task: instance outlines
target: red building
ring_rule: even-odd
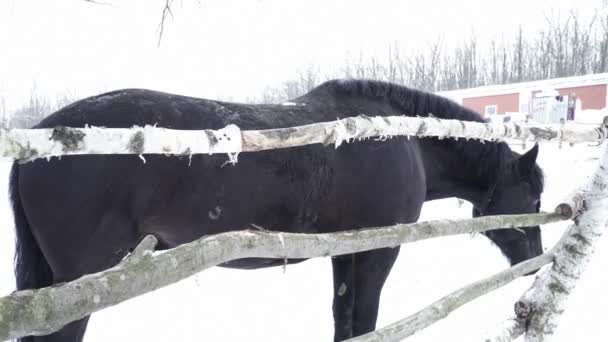
[[[533,96],[538,93],[548,91],[556,91],[562,96],[574,97],[580,101],[580,109],[604,109],[608,107],[608,73],[596,74],[538,81],[479,87],[452,91],[439,92],[437,94],[450,98],[463,105],[478,112],[487,115],[513,113],[511,112],[530,113]]]

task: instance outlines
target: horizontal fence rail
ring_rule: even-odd
[[[565,127],[561,125],[522,125],[515,123],[486,123],[439,119],[432,117],[416,117],[400,116],[370,117],[362,115],[330,122],[316,123],[302,126],[261,130],[241,130],[233,124],[217,130],[176,130],[151,126],[127,128],[104,128],[96,127],[78,128],[60,127],[44,129],[0,129],[0,156],[24,160],[66,155],[93,154],[162,154],[182,155],[227,153],[233,156],[231,160],[236,161],[237,153],[301,146],[315,144],[333,145],[337,148],[344,142],[373,138],[388,138],[396,136],[409,136],[474,139],[493,141],[509,139],[538,142],[543,141],[568,142],[572,143],[587,142],[602,143],[608,136],[608,127],[606,123],[595,127]]]

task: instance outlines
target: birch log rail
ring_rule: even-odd
[[[501,227],[509,228],[533,226],[565,220],[558,212],[533,214],[490,216],[464,220],[441,220],[324,234],[306,234],[278,233],[250,230],[224,233],[205,237],[163,252],[151,253],[156,239],[149,235],[136,250],[115,267],[99,273],[84,276],[71,282],[41,289],[20,291],[0,299],[0,341],[27,335],[44,335],[60,329],[63,325],[105,308],[176,282],[206,269],[228,261],[246,257],[295,258],[307,258],[345,254],[386,247],[392,247],[405,243],[436,237],[484,231]]]
[[[545,125],[520,125],[516,123],[484,123],[465,121],[439,119],[432,117],[414,117],[402,116],[370,117],[362,115],[334,121],[318,123],[302,126],[262,130],[241,130],[233,124],[218,130],[175,130],[150,126],[129,128],[108,128],[92,127],[80,128],[58,127],[51,129],[0,129],[0,156],[9,157],[26,161],[41,158],[65,155],[94,154],[165,154],[181,155],[228,153],[232,161],[236,162],[235,156],[239,153],[291,147],[313,144],[333,144],[336,148],[343,143],[356,139],[366,139],[375,137],[386,138],[397,136],[408,136],[494,140],[515,139],[527,141],[584,142],[603,142],[608,136],[607,121],[595,128],[581,127],[568,127]]]

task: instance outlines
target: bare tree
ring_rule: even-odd
[[[593,72],[599,73],[608,71],[608,0],[603,1],[603,7],[600,16],[601,17],[600,21],[601,27],[595,32],[594,47],[594,55]]]
[[[513,66],[514,70],[513,75],[514,73],[513,81],[517,82],[521,82],[524,78],[524,56],[525,44],[523,36],[523,30],[520,24],[518,31],[515,45],[514,49],[515,49],[513,56],[514,60],[513,61]]]
[[[441,82],[437,90],[452,90],[458,88],[458,81],[455,71],[454,73],[454,68],[456,64],[454,56],[449,55],[444,55],[441,61],[442,65],[440,66],[441,72]]]
[[[11,128],[29,128],[37,123],[54,110],[48,99],[40,95],[35,85],[34,85],[30,91],[30,96],[27,103],[22,107],[13,112],[8,123]]]
[[[500,83],[499,74],[499,58],[497,44],[496,40],[492,40],[490,44],[490,64],[489,71],[490,69],[490,74],[489,79],[490,77],[491,83],[495,84]]]
[[[163,35],[165,28],[165,23],[166,19],[170,16],[173,17],[173,13],[171,7],[173,3],[174,0],[165,0],[165,3],[162,12],[161,18],[158,29],[159,34],[158,37],[158,45],[159,47],[163,36]]]
[[[3,128],[8,128],[8,120],[6,106],[6,100],[4,96],[0,96],[0,126]]]
[[[389,45],[388,50],[388,55],[387,66],[385,70],[384,78],[391,82],[398,82],[398,71],[399,69],[398,65],[402,62],[400,56],[400,52],[398,47],[394,45]]]
[[[559,13],[551,13],[545,17],[546,27],[533,36],[520,25],[511,43],[494,39],[484,46],[479,43],[474,33],[450,51],[445,50],[442,39],[438,39],[425,49],[411,52],[403,50],[395,43],[388,46],[386,57],[378,56],[366,56],[361,50],[356,58],[347,58],[340,69],[332,73],[332,77],[361,78],[387,80],[430,91],[459,89],[492,84],[501,84],[586,74],[592,72],[608,72],[608,6],[605,1],[604,7],[590,18],[581,17],[576,11],[571,11],[566,20],[562,20]],[[265,102],[277,102],[303,94],[329,75],[321,73],[318,66],[310,65],[304,71],[300,71],[297,79],[285,82],[278,88],[267,88],[262,96]]]
[[[547,26],[549,27],[550,37],[553,43],[553,48],[550,52],[551,60],[554,66],[554,74],[549,77],[561,77],[568,76],[568,70],[567,68],[569,55],[568,54],[568,37],[570,33],[569,30],[570,24],[569,26],[570,16],[563,24],[559,15],[559,14],[556,20],[554,16],[550,18],[546,16]]]
[[[456,48],[455,54],[455,58],[457,77],[457,83],[459,88],[468,88],[477,86],[478,84],[477,80],[478,74],[477,63],[478,65],[477,42],[476,36],[473,32],[467,41],[463,42],[461,46]]]

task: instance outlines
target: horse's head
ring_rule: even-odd
[[[513,153],[514,157],[510,157],[503,165],[500,175],[495,183],[491,185],[480,204],[475,205],[473,211],[473,217],[491,215],[537,213],[540,208],[540,198],[543,186],[543,175],[536,163],[536,158],[538,154],[538,144],[536,146],[521,156]],[[493,243],[497,245],[512,265],[516,264],[539,255],[543,253],[540,228],[536,226],[517,229],[497,229],[488,231],[484,233]]]

